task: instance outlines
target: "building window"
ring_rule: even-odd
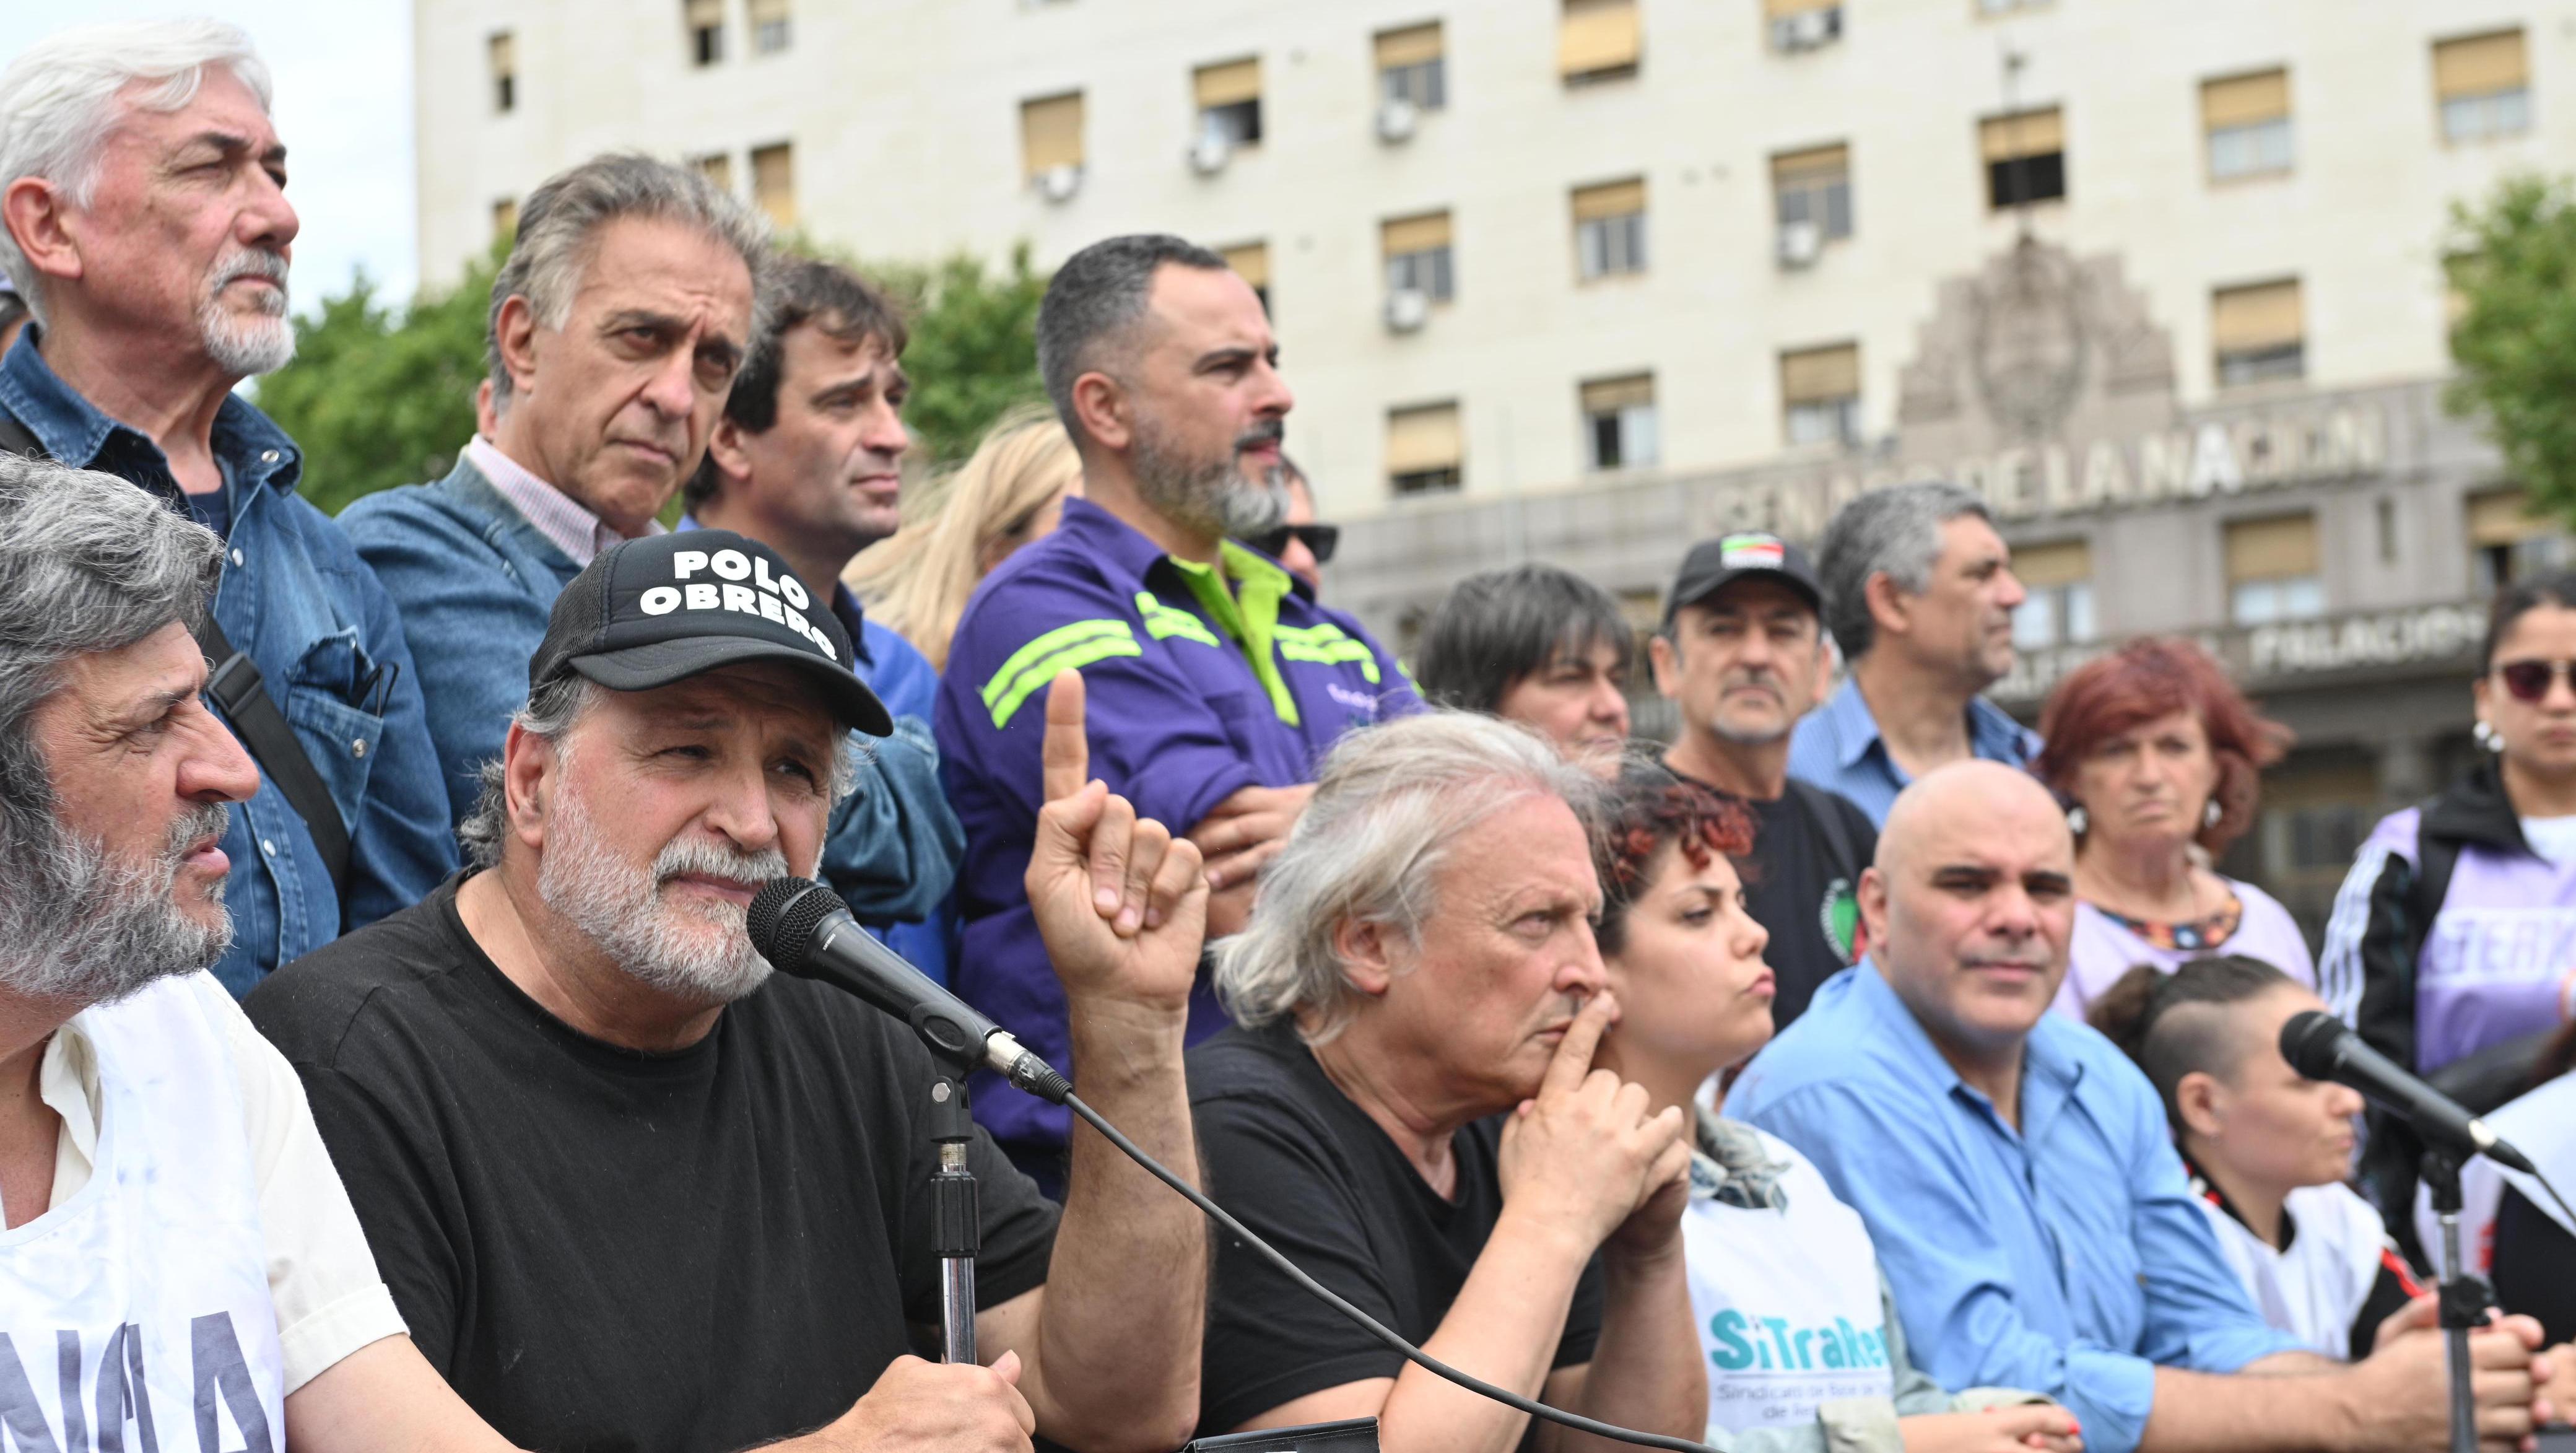
[[[1842,31],[1842,8],[1840,0],[1763,0],[1770,42],[1775,50],[1784,53],[1795,53],[1818,48],[1840,38]]]
[[[2530,513],[2525,491],[2517,487],[2482,492],[2469,496],[2465,504],[2467,537],[2470,545],[2473,595],[2485,598],[2509,585],[2563,569],[2570,556],[2568,537],[2552,520]]]
[[[731,156],[726,153],[715,153],[696,158],[693,163],[697,170],[720,190],[731,196],[734,190]]]
[[[2263,72],[2206,81],[2200,87],[2210,177],[2214,181],[2287,173],[2293,168],[2294,156],[2287,70],[2278,68]]]
[[[2439,42],[2432,48],[2442,136],[2449,142],[2457,143],[2522,134],[2531,126],[2525,34],[2520,28]]]
[[[1989,17],[2027,10],[2043,8],[2051,0],[1976,0],[1976,8],[1980,15]]]
[[[1850,343],[1781,353],[1780,372],[1786,442],[1793,446],[1835,442],[1847,447],[1859,443],[1860,362],[1858,344]]]
[[[683,12],[692,64],[699,67],[712,66],[722,61],[724,53],[724,0],[683,0]]]
[[[2301,286],[2296,279],[2214,290],[2212,297],[2212,328],[2216,382],[2222,389],[2280,380],[2304,377],[2304,325]]]
[[[1650,373],[1583,383],[1579,390],[1579,403],[1584,423],[1588,467],[1595,471],[1650,466],[1658,463],[1660,454],[1653,378]]]
[[[1780,258],[1789,265],[1801,265],[1812,258],[1825,242],[1850,237],[1854,229],[1847,146],[1840,144],[1774,155],[1771,162]]]
[[[2020,649],[2031,650],[2090,642],[2098,637],[2089,541],[2079,539],[2014,547],[2009,567],[2027,592],[2013,619],[2014,644]]]
[[[2315,514],[2298,514],[2230,522],[2225,525],[2224,554],[2230,589],[2230,620],[2239,627],[2250,627],[2320,616],[2326,610]]]
[[[1388,413],[1387,470],[1390,488],[1398,496],[1455,491],[1463,482],[1463,443],[1458,404],[1448,402],[1393,410]]]
[[[1643,178],[1574,189],[1571,197],[1580,276],[1585,282],[1613,274],[1643,273],[1647,266],[1646,235],[1646,190]]]
[[[1404,101],[1423,111],[1443,109],[1446,101],[1444,41],[1441,23],[1433,22],[1379,33],[1374,40],[1381,101]]]
[[[1642,32],[1637,0],[1562,0],[1559,54],[1560,75],[1569,87],[1632,78],[1639,72],[1642,52]]]
[[[1021,122],[1024,180],[1037,184],[1055,172],[1078,177],[1084,163],[1084,97],[1080,91],[1067,94],[1024,101],[1021,105]]]
[[[1255,242],[1221,249],[1221,254],[1229,267],[1253,288],[1266,314],[1270,307],[1268,258],[1266,243]]]
[[[486,43],[494,112],[504,114],[512,112],[515,107],[515,82],[516,76],[515,37],[512,32],[502,31],[491,35]]]
[[[1444,211],[1382,222],[1382,251],[1385,261],[1387,285],[1390,292],[1418,291],[1433,302],[1448,302],[1454,297],[1450,215]]]
[[[2059,108],[2051,107],[1984,119],[1980,124],[1980,147],[1986,167],[1990,207],[1997,211],[2023,204],[2062,199],[2067,195],[2062,114]]]
[[[491,207],[492,236],[497,240],[506,242],[515,238],[518,219],[518,205],[515,198],[503,198],[494,202]]]
[[[748,14],[755,54],[768,55],[787,51],[792,43],[790,0],[750,0]]]
[[[1260,60],[1254,58],[1197,68],[1193,75],[1200,138],[1231,150],[1256,145],[1262,137]]]
[[[753,201],[779,230],[792,230],[798,222],[791,143],[781,143],[755,148],[750,153]]]

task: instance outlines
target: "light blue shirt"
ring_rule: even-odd
[[[2222,1255],[2173,1147],[2157,1095],[2142,1073],[2098,1032],[2045,1013],[2025,1044],[2018,1131],[1956,1073],[1868,959],[1825,983],[1805,1014],[1757,1057],[1729,1094],[1726,1111],[1797,1146],[1866,1222],[1917,1362],[1945,1387],[2008,1386],[2044,1392],[2066,1404],[2082,1421],[2088,1453],[2133,1453],[2149,1414],[2157,1365],[2224,1374],[2300,1344],[2265,1324]]]
[[[1789,760],[1789,775],[1846,796],[1882,828],[1896,797],[1912,779],[1893,761],[1869,706],[1853,678],[1847,676],[1823,707],[1803,718],[1794,729]],[[2018,767],[2027,765],[2039,752],[2043,739],[1981,696],[1970,701],[1967,720],[1972,756]]]

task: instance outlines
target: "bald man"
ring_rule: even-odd
[[[2047,1391],[2077,1412],[2089,1453],[2430,1452],[2447,1447],[2442,1350],[2428,1298],[2389,1319],[2372,1358],[2349,1367],[2302,1351],[2255,1312],[2193,1202],[2154,1089],[2128,1059],[2097,1033],[2047,1011],[2065,971],[2073,913],[2073,845],[2061,811],[2035,779],[2002,764],[1970,760],[1927,773],[1896,799],[1858,893],[1871,956],[1824,985],[1805,1014],[1757,1058],[1731,1092],[1727,1111],[1797,1145],[1866,1221],[1918,1362],[1944,1386],[2009,1385]],[[2532,1428],[2535,1325],[2517,1317],[2473,1338],[2482,1437],[2500,1453]],[[1803,1356],[1806,1329],[1780,1328],[1783,1357]]]

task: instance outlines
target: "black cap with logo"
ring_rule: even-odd
[[[1777,536],[1763,532],[1741,532],[1698,543],[1684,557],[1663,614],[1668,627],[1679,607],[1696,604],[1738,579],[1757,576],[1776,579],[1789,587],[1821,614],[1822,594],[1820,583],[1803,550]]]
[[[833,715],[846,725],[879,737],[892,733],[892,720],[884,705],[853,672],[851,642],[828,602],[818,602],[782,558],[767,546],[725,530],[701,529],[626,540],[601,553],[563,590],[552,610],[546,634],[529,666],[531,689],[570,671],[619,692],[651,690],[727,665],[774,660],[805,669]]]

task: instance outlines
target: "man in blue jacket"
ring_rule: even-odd
[[[195,517],[226,541],[211,630],[197,634],[214,667],[207,691],[260,766],[260,788],[232,816],[221,845],[230,863],[231,945],[212,971],[237,996],[279,965],[420,899],[456,866],[456,850],[424,708],[423,686],[391,598],[336,525],[296,493],[303,461],[293,441],[233,389],[244,378],[280,368],[295,349],[285,286],[298,217],[285,197],[285,150],[269,117],[269,74],[239,29],[209,20],[67,30],[22,53],[0,80],[0,260],[36,317],[0,364],[0,446],[121,477]],[[76,156],[48,153],[38,145],[46,132],[95,138]]]
[[[767,255],[764,224],[697,171],[634,155],[606,155],[550,178],[523,201],[516,243],[493,284],[490,340],[493,434],[472,439],[446,479],[362,498],[341,517],[351,539],[399,604],[412,649],[433,686],[427,710],[454,822],[473,810],[483,763],[499,759],[512,715],[525,695],[524,664],[541,639],[555,598],[588,562],[615,542],[662,531],[657,516],[694,471],[752,340],[755,274]],[[861,916],[875,921],[922,917],[948,888],[946,838],[917,806],[935,793],[935,767],[927,746],[896,736],[871,744],[858,789],[833,815],[829,875]]]

